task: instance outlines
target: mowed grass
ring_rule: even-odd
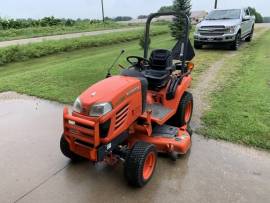
[[[65,53],[58,54],[37,59],[33,59],[25,62],[14,63],[3,66],[0,67],[0,91],[16,91],[16,92],[39,97],[64,103],[72,103],[78,95],[92,84],[104,78],[108,68],[122,49],[126,50],[125,55],[121,58],[120,63],[126,66],[128,65],[124,58],[130,55],[143,55],[143,51],[138,44],[138,40],[130,42],[107,46],[96,48],[83,49]],[[222,57],[225,51],[200,51],[194,61],[196,67],[193,73],[196,79],[200,73],[208,67],[218,58]],[[152,38],[151,49],[160,48],[172,48],[175,42],[168,34],[157,36]],[[121,68],[115,67],[113,73],[118,74]]]
[[[211,110],[206,113],[203,118],[204,126],[202,133],[208,137],[240,143],[253,146],[264,149],[270,150],[270,45],[270,30],[251,43],[248,49],[244,49],[241,53],[226,63],[220,75],[219,80],[223,80],[222,84],[216,92],[212,94],[210,98],[211,102]]]

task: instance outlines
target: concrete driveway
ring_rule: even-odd
[[[154,177],[148,185],[141,189],[130,188],[126,183],[123,177],[123,171],[121,163],[113,168],[103,165],[94,166],[86,162],[75,164],[70,163],[61,153],[59,149],[59,141],[62,130],[62,105],[30,97],[18,95],[14,93],[1,93],[0,98],[0,161],[0,172],[1,176],[0,193],[0,202],[82,202],[215,202],[270,202],[270,153],[264,152],[233,144],[205,139],[198,135],[193,135],[193,145],[190,153],[174,163],[168,159],[160,157]]]

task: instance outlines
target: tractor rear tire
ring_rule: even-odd
[[[131,186],[138,187],[142,187],[146,185],[152,177],[156,166],[157,160],[157,152],[156,147],[152,144],[147,143],[143,142],[136,142],[127,157],[124,166],[124,175],[127,181]]]
[[[69,147],[69,143],[66,140],[64,135],[62,135],[60,142],[60,147],[61,151],[63,154],[65,156],[75,162],[79,161],[84,160],[84,158],[78,155],[71,151]]]
[[[192,94],[188,92],[184,92],[184,93],[178,107],[176,114],[170,119],[169,124],[170,124],[176,127],[181,127],[185,125],[189,126],[190,121],[192,116],[193,110],[193,98]]]

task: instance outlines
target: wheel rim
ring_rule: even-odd
[[[143,176],[144,180],[148,180],[151,176],[153,172],[155,166],[156,160],[156,156],[154,152],[152,152],[148,154],[145,160],[143,170]]]
[[[185,114],[184,119],[185,117],[185,121],[187,124],[190,120],[192,111],[192,102],[190,101],[187,105],[185,110]]]

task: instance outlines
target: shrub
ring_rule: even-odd
[[[66,39],[55,41],[46,41],[32,44],[16,46],[12,46],[0,49],[0,66],[8,63],[28,60],[32,58],[37,58],[41,57],[62,52],[66,52],[78,49],[104,46],[108,45],[136,40],[140,39],[142,35],[140,30],[136,31],[132,31],[120,33],[111,33],[93,37],[94,36],[86,36],[74,39]],[[158,27],[152,32],[152,36],[168,33],[168,30],[166,26]]]

